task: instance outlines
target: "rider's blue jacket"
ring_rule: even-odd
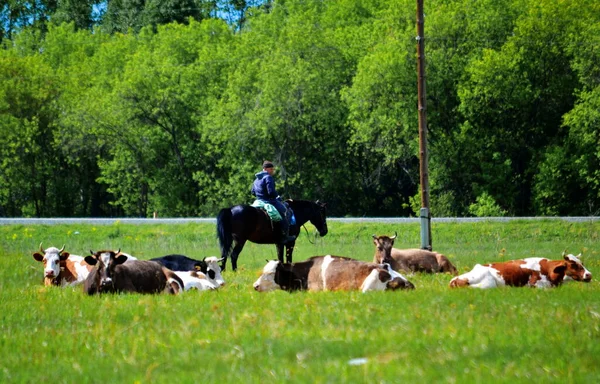
[[[278,194],[275,187],[275,181],[273,177],[269,173],[265,171],[260,172],[255,174],[256,178],[252,185],[251,192],[258,199],[266,201],[275,201],[279,195]]]

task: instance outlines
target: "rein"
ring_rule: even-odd
[[[305,224],[303,225],[302,226],[306,232],[307,236],[309,242],[314,245],[316,244],[317,235],[316,231],[314,236],[315,242],[311,241],[311,239],[307,229],[305,225]]]

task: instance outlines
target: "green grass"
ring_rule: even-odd
[[[414,291],[361,293],[347,292],[256,293],[251,287],[267,260],[277,257],[273,246],[248,244],[240,256],[238,273],[224,272],[227,285],[217,292],[191,292],[178,296],[111,295],[88,298],[80,288],[42,287],[42,267],[31,256],[43,240],[44,247],[65,245],[71,254],[87,254],[90,249],[119,248],[143,259],[179,252],[197,258],[219,254],[214,225],[206,224],[89,226],[80,224],[47,226],[0,226],[0,383],[64,382],[69,383],[119,383],[216,382],[272,383],[291,382],[314,383],[386,383],[597,382],[600,378],[600,284],[596,279],[588,284],[572,283],[550,290],[506,288],[492,290],[448,289],[449,275],[413,275],[408,277],[417,287]],[[597,279],[600,269],[599,222],[573,223],[552,220],[499,223],[433,223],[432,233],[434,249],[447,255],[462,273],[478,262],[536,256],[559,258],[563,250],[584,254],[584,263]],[[417,247],[420,241],[418,224],[330,223],[328,236],[314,240],[304,233],[297,242],[295,261],[315,255],[336,254],[371,261],[374,251],[370,236],[398,232],[397,247]],[[356,358],[366,358],[364,365],[348,364]]]

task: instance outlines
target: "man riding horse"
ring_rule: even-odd
[[[274,164],[270,161],[264,161],[262,166],[263,170],[255,174],[255,178],[250,192],[260,201],[273,205],[279,213],[281,217],[280,225],[281,235],[280,243],[285,244],[292,242],[296,239],[296,236],[289,236],[289,230],[288,209],[284,204],[276,190],[275,181],[273,177],[275,170]]]

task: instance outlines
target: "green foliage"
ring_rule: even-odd
[[[271,159],[279,166],[278,187],[283,197],[325,200],[333,216],[409,216],[418,203],[419,157],[416,91],[415,3],[410,1],[345,0],[333,2],[295,0],[282,2],[173,0],[169,1],[120,0],[107,2],[103,15],[90,14],[95,1],[65,2],[12,2],[0,9],[2,49],[0,58],[0,128],[0,216],[149,216],[156,211],[162,216],[211,216],[224,206],[250,202],[249,186],[263,159]],[[599,137],[600,10],[598,2],[510,0],[469,2],[436,0],[425,5],[428,140],[432,214],[437,217],[468,215],[470,203],[487,193],[510,215],[584,215],[597,213],[600,199]]]
[[[469,213],[477,217],[500,217],[505,216],[507,212],[500,207],[492,196],[485,192],[476,198],[476,202],[469,206]]]

